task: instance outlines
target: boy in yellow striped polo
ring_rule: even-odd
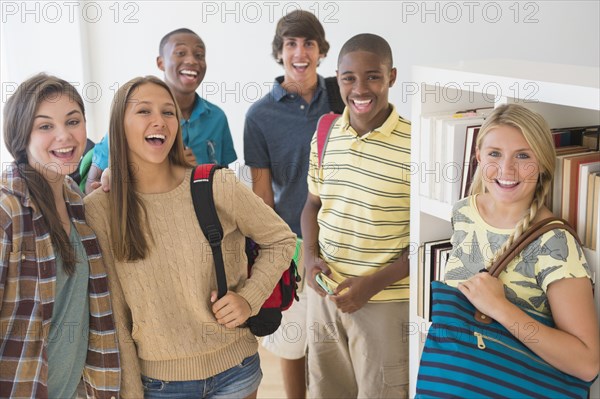
[[[394,106],[388,102],[388,92],[397,78],[390,47],[385,39],[373,34],[360,34],[347,41],[339,53],[337,78],[346,108],[331,130],[320,165],[318,160],[316,136],[312,139],[308,181],[309,193],[301,218],[307,283],[312,289],[308,290],[308,344],[309,396],[313,398],[405,398],[408,393],[408,338],[405,331],[408,323],[409,273],[407,248],[409,243],[410,137],[410,123],[398,115]],[[333,294],[329,296],[314,280],[321,271],[334,281]]]

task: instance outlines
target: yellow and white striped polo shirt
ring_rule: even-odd
[[[394,107],[382,126],[360,137],[350,125],[347,107],[332,129],[324,152],[321,169],[318,165],[316,134],[312,138],[308,182],[309,192],[320,197],[322,205],[318,214],[320,255],[333,271],[331,277],[339,283],[345,278],[371,274],[395,261],[409,242],[410,166],[410,122],[400,117]],[[405,277],[372,297],[370,302],[384,302],[407,301],[409,297],[409,278]]]

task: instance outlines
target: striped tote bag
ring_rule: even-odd
[[[558,370],[536,355],[499,323],[479,312],[458,289],[435,280],[431,283],[432,295],[432,321],[421,358],[417,381],[416,399],[435,398],[577,398],[586,399],[592,382],[586,382]],[[497,277],[515,255],[541,234],[555,228],[567,229],[576,237],[570,226],[553,223],[551,227],[547,223],[556,219],[543,221],[532,227],[489,270],[491,274]],[[536,321],[553,327],[552,319],[528,312]],[[533,330],[530,339],[536,339]]]

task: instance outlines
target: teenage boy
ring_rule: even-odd
[[[317,67],[322,59],[327,55],[329,48],[322,25],[311,12],[296,10],[281,18],[277,24],[275,36],[272,42],[272,54],[276,61],[283,66],[284,75],[276,79],[273,89],[250,108],[246,116],[244,131],[244,158],[251,171],[253,191],[272,207],[297,235],[301,238],[300,217],[308,191],[306,181],[311,139],[320,116],[330,112],[330,98],[326,90],[325,79],[317,74]],[[283,314],[282,324],[278,331],[262,340],[263,346],[279,357],[287,398],[304,398],[306,394],[305,363],[306,341],[306,294],[301,291],[299,301]]]
[[[309,192],[301,220],[304,243],[304,260],[306,279],[309,286],[307,322],[312,329],[308,345],[309,396],[315,398],[405,398],[408,394],[408,338],[405,332],[408,323],[409,273],[407,249],[409,243],[410,123],[398,115],[394,106],[388,102],[388,92],[396,80],[390,45],[382,38],[372,34],[360,34],[345,42],[339,55],[337,75],[341,93],[346,108],[331,130],[320,166],[318,160],[316,135],[312,138],[308,182]],[[333,295],[328,295],[316,282],[315,277],[320,271],[335,281]]]
[[[196,92],[204,77],[207,69],[206,58],[206,46],[200,37],[190,29],[181,28],[166,34],[161,40],[159,46],[159,54],[156,60],[157,66],[164,74],[164,80],[174,93],[177,102],[184,118],[181,120],[186,160],[192,164],[203,163],[215,163],[227,165],[234,162],[237,158],[226,116],[222,110],[217,106],[200,97]],[[86,193],[92,191],[91,183],[99,181],[103,170],[108,167],[108,133],[94,148],[94,154],[86,185]]]

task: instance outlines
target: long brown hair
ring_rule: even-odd
[[[146,76],[132,79],[121,87],[116,93],[112,103],[109,130],[111,185],[109,196],[111,237],[116,259],[120,261],[132,261],[144,259],[148,252],[148,242],[144,236],[142,226],[151,234],[147,221],[147,213],[143,202],[135,190],[135,166],[129,162],[129,149],[125,133],[125,112],[129,101],[136,88],[144,84],[154,84],[164,88],[169,94],[176,106],[177,121],[181,121],[181,112],[178,106],[174,95],[168,85],[158,78],[153,76]],[[191,166],[185,161],[181,127],[179,123],[177,135],[168,155],[169,162],[173,165],[187,167]]]
[[[494,263],[510,246],[521,234],[529,228],[531,222],[535,217],[540,208],[544,205],[545,199],[551,187],[555,169],[556,155],[551,132],[549,126],[542,116],[537,113],[517,104],[505,104],[495,109],[486,120],[477,138],[476,145],[479,150],[485,137],[490,131],[499,126],[512,126],[520,131],[531,148],[539,164],[539,175],[533,199],[528,212],[517,224],[513,232],[502,246],[490,260],[490,264]],[[482,171],[479,166],[475,173],[469,194],[478,194],[486,192]]]
[[[41,103],[46,100],[56,101],[61,95],[68,95],[70,100],[75,102],[80,108],[82,115],[85,115],[83,100],[75,88],[69,83],[57,77],[41,73],[30,78],[21,84],[7,102],[4,111],[4,141],[8,150],[15,160],[20,175],[25,181],[32,200],[38,207],[47,226],[53,247],[61,257],[65,271],[69,276],[74,273],[76,261],[75,251],[62,225],[51,188],[44,176],[28,164],[27,150],[33,126],[35,113]]]

